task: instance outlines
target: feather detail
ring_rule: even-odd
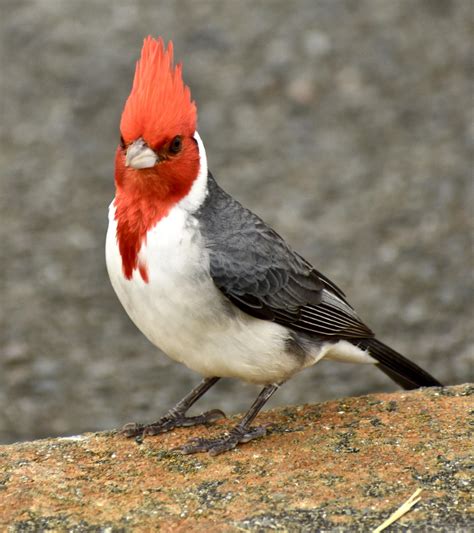
[[[207,243],[210,255],[210,272],[215,284],[227,298],[243,311],[257,318],[270,320],[293,330],[324,338],[365,338],[373,336],[372,331],[365,325],[346,301],[343,292],[320,273],[298,254],[294,252],[274,230],[228,195],[208,176],[209,194],[199,214],[200,221],[204,236],[213,236]]]
[[[421,387],[443,386],[440,382],[416,364],[406,358],[382,342],[374,338],[364,339],[358,341],[353,341],[353,344],[362,349],[367,351],[378,363],[380,369],[393,380],[405,389],[409,390]]]
[[[142,137],[149,146],[154,149],[169,140],[175,135],[192,136],[196,130],[197,118],[197,111],[195,103],[191,98],[191,91],[184,83],[182,77],[182,64],[173,66],[173,45],[170,40],[166,49],[161,36],[157,41],[149,35],[144,41],[140,59],[137,63],[132,89],[122,114],[120,126],[121,134],[126,144]]]

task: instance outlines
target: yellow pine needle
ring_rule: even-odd
[[[419,488],[386,520],[372,532],[375,533],[379,533],[395,522],[405,514],[417,503],[422,499],[419,495],[423,490]]]

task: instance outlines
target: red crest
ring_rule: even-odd
[[[169,41],[166,51],[161,37],[156,40],[149,35],[144,41],[140,59],[137,63],[132,89],[126,103],[122,114],[120,126],[121,134],[126,143],[130,143],[142,137],[151,148],[156,148],[176,135],[192,136],[196,129],[197,115],[196,104],[192,101],[190,90],[183,82],[181,64],[173,66],[173,43]]]

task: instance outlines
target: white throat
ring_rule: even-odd
[[[194,138],[198,145],[200,164],[198,175],[193,184],[188,194],[178,204],[178,206],[190,213],[195,212],[203,203],[207,195],[207,179],[208,173],[207,158],[205,148],[197,130],[194,134]]]

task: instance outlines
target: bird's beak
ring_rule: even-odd
[[[134,168],[135,169],[144,169],[153,167],[159,159],[156,153],[150,148],[146,144],[143,139],[139,139],[127,147],[125,166]]]

